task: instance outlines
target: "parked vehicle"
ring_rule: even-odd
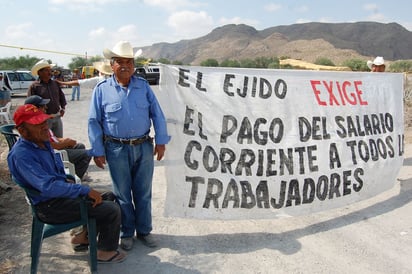
[[[94,77],[96,73],[95,74],[95,70],[94,66],[83,66],[81,72],[83,79]]]
[[[22,71],[18,70],[14,71],[10,70],[3,70],[1,71],[0,71],[3,75],[3,88],[9,91],[11,95],[19,94],[23,94],[27,93],[27,91],[30,85],[36,80],[34,76],[32,75],[30,71]]]
[[[135,68],[135,74],[140,76],[144,78],[148,81],[149,84],[157,85],[159,84],[160,76],[160,68],[158,65],[152,64],[151,64]]]

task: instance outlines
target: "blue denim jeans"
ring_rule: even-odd
[[[76,96],[78,101],[80,97],[80,86],[72,86],[72,95],[71,100],[75,100],[75,98]]]
[[[121,209],[121,238],[128,237],[133,237],[135,233],[144,235],[150,233],[152,229],[151,200],[152,196],[152,182],[154,166],[153,145],[150,140],[138,145],[129,145],[105,141],[105,147],[106,159],[108,164],[110,173],[113,183],[113,191],[117,198]]]

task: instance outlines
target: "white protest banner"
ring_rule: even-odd
[[[167,195],[165,209],[165,216],[207,219],[252,219],[302,215],[343,206],[372,197],[394,186],[396,178],[403,161],[403,79],[401,74],[281,70],[214,68],[181,66],[162,66],[161,83],[158,97],[168,121],[168,129],[173,140],[167,145],[166,158]]]

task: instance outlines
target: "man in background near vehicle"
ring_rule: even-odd
[[[156,242],[151,234],[152,226],[151,204],[152,200],[152,182],[154,167],[154,155],[157,155],[157,160],[162,160],[166,146],[170,139],[167,130],[166,120],[155,95],[145,79],[134,76],[134,59],[139,51],[127,41],[121,41],[114,46],[113,50],[105,49],[102,54],[109,60],[113,71],[113,76],[99,83],[94,89],[90,105],[88,128],[91,152],[98,167],[103,168],[107,161],[113,184],[113,189],[122,212],[121,239],[121,247],[126,250],[132,249],[135,232],[137,238],[143,242],[146,246],[153,247],[157,246]],[[155,131],[155,148],[150,135],[150,129],[152,125]]]
[[[38,62],[32,67],[31,72],[34,76],[39,76],[38,80],[32,83],[27,92],[27,96],[38,95],[45,99],[50,99],[50,101],[47,105],[47,113],[53,118],[48,120],[49,127],[53,132],[56,137],[63,138],[63,123],[61,118],[63,117],[65,112],[66,100],[65,95],[57,82],[51,79],[52,74],[51,69],[52,65],[51,65],[45,60],[43,59]]]
[[[53,74],[52,79],[56,81],[59,80],[63,80],[63,76],[60,70],[55,70],[51,73]]]
[[[60,85],[79,86],[82,88],[87,88],[91,89],[95,87],[97,83],[109,77],[113,73],[111,67],[110,63],[107,59],[107,61],[94,62],[93,65],[94,68],[99,71],[99,76],[91,77],[92,78],[81,79],[63,82],[64,81],[57,81]]]
[[[377,56],[373,61],[369,60],[367,61],[367,65],[372,72],[385,72],[385,65],[384,58],[380,56]]]
[[[80,98],[80,86],[73,85],[72,88],[71,102],[72,101],[74,101],[76,97],[78,101]],[[74,69],[72,75],[71,80],[74,81],[81,79],[81,74],[80,74],[78,69]]]

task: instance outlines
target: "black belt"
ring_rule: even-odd
[[[110,136],[105,136],[105,141],[111,141],[111,142],[124,144],[131,145],[137,145],[141,144],[150,139],[152,139],[147,135],[140,138],[128,139],[118,138],[114,138]]]

